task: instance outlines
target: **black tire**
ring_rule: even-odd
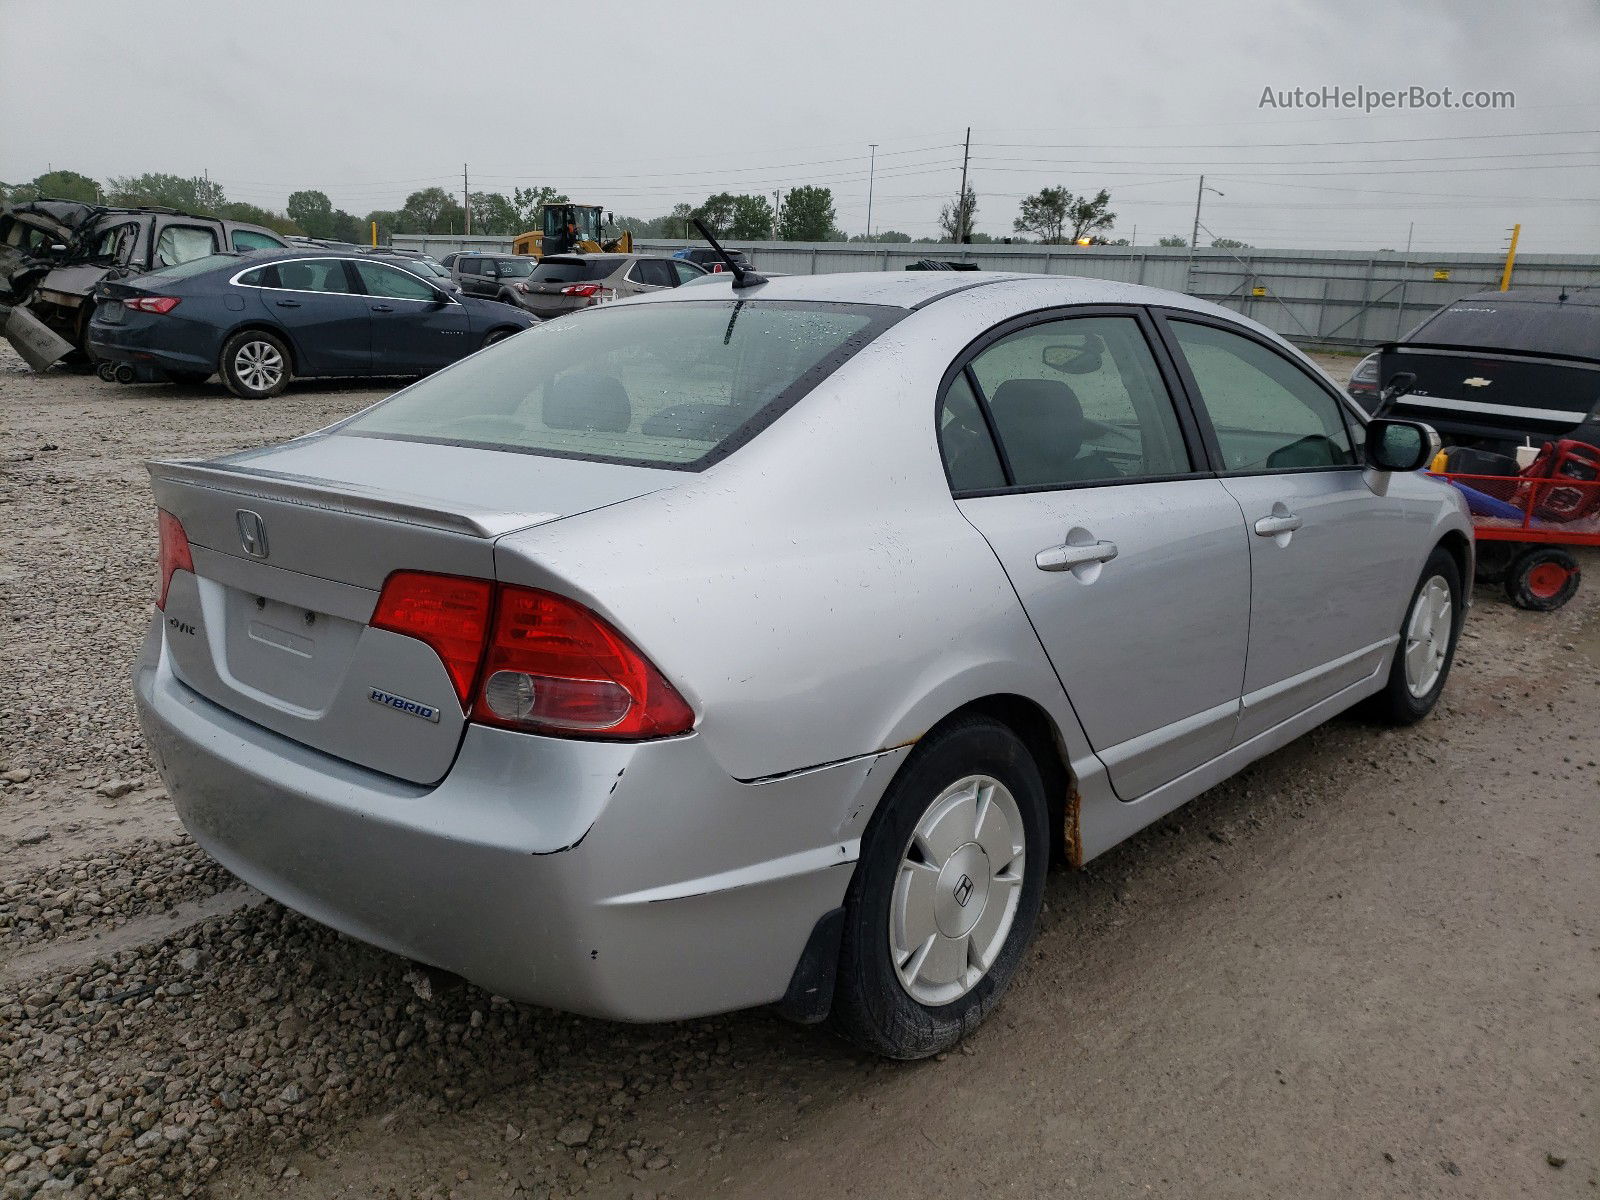
[[[193,371],[174,371],[170,370],[165,373],[171,383],[182,385],[191,386],[205,383],[211,376],[211,372]]]
[[[277,335],[263,330],[246,330],[229,337],[220,354],[218,372],[227,387],[234,395],[244,399],[262,399],[280,394],[292,379],[290,350],[283,339]],[[264,365],[262,370],[253,372],[249,368],[250,359]],[[272,352],[277,356],[275,370],[269,370],[273,363]]]
[[[947,1049],[975,1030],[998,1004],[1034,935],[1049,857],[1049,817],[1040,770],[1026,746],[1009,728],[989,718],[974,716],[955,719],[924,737],[896,777],[867,828],[860,859],[847,895],[836,986],[830,1019],[837,1033],[863,1048],[896,1060],[924,1058]],[[919,822],[951,787],[976,774],[1001,782],[1015,801],[1024,846],[1021,879],[1009,930],[1004,933],[986,973],[960,996],[934,1006],[915,999],[902,982],[890,950],[891,913],[898,880]],[[949,897],[965,909],[967,900],[954,898],[964,884],[970,897],[974,881],[962,873]],[[987,905],[993,883],[983,883],[983,903]],[[973,926],[981,926],[982,908],[971,915]]]
[[[1525,550],[1514,559],[1506,573],[1504,585],[1507,596],[1515,606],[1528,610],[1545,612],[1554,611],[1565,605],[1577,591],[1581,583],[1581,569],[1575,558],[1565,550],[1554,546],[1534,546]]]
[[[513,335],[520,330],[512,328],[500,328],[489,331],[482,342],[482,347],[486,348]]]
[[[1403,726],[1419,722],[1433,709],[1448,679],[1464,613],[1462,578],[1455,559],[1444,547],[1436,547],[1430,555],[1408,602],[1399,631],[1400,637],[1384,689],[1372,698],[1368,707],[1370,714],[1384,723]],[[1431,685],[1419,694],[1414,690],[1408,677],[1406,662],[1409,633],[1419,600],[1435,579],[1441,579],[1450,593],[1450,625],[1442,662]]]

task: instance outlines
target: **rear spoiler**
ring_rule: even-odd
[[[1466,357],[1500,357],[1545,362],[1557,365],[1577,365],[1600,368],[1600,356],[1573,355],[1554,352],[1479,346],[1472,347],[1446,344],[1407,341],[1383,343],[1376,348],[1381,355],[1416,351]]]
[[[225,467],[191,460],[156,460],[145,463],[153,481],[192,485],[243,496],[271,500],[489,538],[559,519],[560,514],[547,512],[506,511],[459,506],[444,510],[426,497],[362,488],[294,474],[236,466]]]

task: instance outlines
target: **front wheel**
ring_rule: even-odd
[[[482,343],[482,347],[486,348],[513,335],[518,330],[501,328],[503,329],[491,330],[485,337]]]
[[[1450,670],[1464,612],[1462,579],[1454,558],[1443,547],[1436,547],[1427,561],[1409,603],[1385,689],[1373,697],[1372,712],[1389,724],[1406,725],[1420,721],[1434,708],[1443,689]]]
[[[840,1034],[864,1048],[894,1059],[918,1059],[943,1051],[977,1028],[999,1002],[1032,937],[1041,903],[1048,857],[1049,823],[1042,779],[1030,751],[1010,729],[986,717],[962,718],[925,736],[895,780],[870,825],[849,893],[831,1021]]]
[[[232,336],[225,345],[220,356],[219,371],[225,384],[234,395],[246,399],[260,399],[278,395],[286,388],[290,378],[290,357],[287,345],[277,335],[259,330],[248,330]]]

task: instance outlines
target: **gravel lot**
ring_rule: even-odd
[[[1598,557],[1589,555],[1590,590],[1558,615],[1522,614],[1484,588],[1436,718],[1398,734],[1342,718],[1288,747],[1079,872],[1053,876],[1037,950],[996,1018],[957,1053],[915,1066],[888,1066],[760,1012],[644,1029],[601,1024],[504,1002],[335,935],[248,891],[203,857],[177,826],[141,745],[125,680],[149,610],[155,536],[142,460],[213,454],[314,429],[383,394],[360,388],[298,388],[271,402],[245,405],[213,386],[124,388],[76,375],[33,376],[0,345],[5,696],[0,739],[0,1200],[40,1195],[389,1197],[1032,1196],[1594,1195],[1600,1183],[1600,766]]]

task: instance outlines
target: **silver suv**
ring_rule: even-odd
[[[539,261],[518,292],[518,303],[544,320],[617,299],[666,291],[707,274],[695,264],[665,256],[638,254],[573,254],[547,256]]]

